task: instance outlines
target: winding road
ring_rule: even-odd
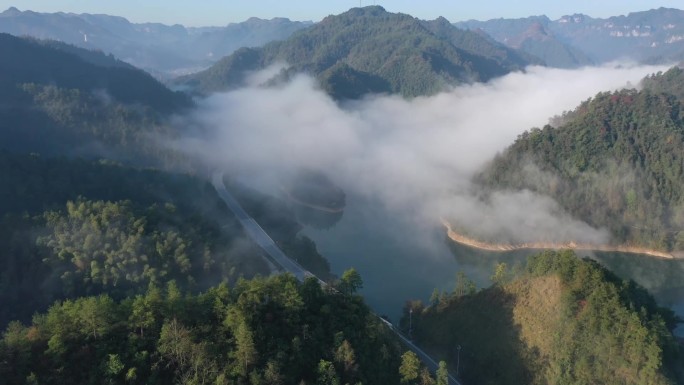
[[[284,254],[272,239],[254,219],[250,217],[237,201],[227,190],[223,182],[223,174],[218,173],[213,175],[212,182],[214,187],[221,198],[236,216],[247,233],[254,242],[258,244],[281,269],[291,273],[302,283],[308,276],[314,276],[300,265],[289,258]]]
[[[282,270],[291,273],[302,283],[308,277],[312,277],[317,278],[322,286],[327,284],[285,255],[271,238],[254,219],[250,217],[233,196],[227,190],[223,181],[223,173],[218,172],[213,174],[212,179],[212,183],[219,196],[236,216],[247,233],[271,258]],[[373,314],[380,320],[412,351],[416,354],[423,363],[432,373],[436,373],[439,366],[437,362],[425,352],[417,346],[406,337],[388,321],[376,314]],[[449,384],[454,385],[463,385],[453,375],[449,374]]]

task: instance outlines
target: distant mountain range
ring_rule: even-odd
[[[556,67],[574,67],[592,63],[598,64],[618,60],[633,60],[638,62],[657,63],[680,61],[684,58],[684,11],[674,9],[660,8],[647,11],[630,13],[626,16],[617,16],[604,19],[578,14],[562,17],[557,20],[551,20],[545,16],[535,16],[518,19],[494,19],[487,21],[477,21],[473,20],[456,23],[457,27],[483,31],[498,41],[537,56],[544,60],[548,65]]]
[[[160,78],[168,79],[204,70],[241,48],[245,48],[200,76],[183,79],[179,84],[196,84],[202,92],[221,89],[238,84],[245,70],[264,67],[277,60],[288,62],[287,72],[304,71],[316,75],[329,93],[351,96],[372,92],[399,92],[405,95],[425,94],[464,80],[485,80],[531,64],[544,64],[551,67],[571,68],[620,60],[630,60],[646,63],[670,63],[684,60],[684,11],[663,8],[602,19],[580,14],[568,15],[554,21],[543,15],[517,19],[470,20],[451,24],[446,20],[422,21],[406,15],[390,14],[380,7],[366,7],[324,19],[312,32],[303,33],[315,23],[294,21],[284,18],[265,20],[254,18],[220,27],[188,27],[155,23],[132,23],[121,17],[105,15],[21,11],[14,7],[0,13],[0,32],[54,40],[113,55]],[[275,43],[262,50],[257,48],[275,41],[283,41],[299,31],[303,32],[287,42]],[[410,63],[400,60],[419,53],[422,57]],[[408,80],[399,79],[397,74],[413,73]],[[208,81],[219,82],[210,87]]]
[[[122,17],[103,15],[63,13],[40,13],[10,8],[0,14],[0,31],[18,36],[26,35],[42,39],[52,39],[75,45],[79,47],[104,51],[160,77],[168,77],[200,70],[206,68],[222,57],[241,47],[251,47],[260,46],[271,41],[286,38],[295,31],[310,26],[311,22],[297,22],[282,18],[267,20],[253,18],[241,23],[228,24],[224,27],[187,28],[181,25],[170,26],[157,23],[134,24]]]
[[[12,8],[0,13],[0,32],[53,40],[50,44],[63,51],[71,51],[86,61],[95,60],[98,65],[131,65],[144,69],[159,78],[171,79],[178,76],[173,85],[201,95],[243,86],[246,74],[277,64],[285,66],[270,82],[282,81],[297,73],[307,73],[317,78],[322,88],[336,99],[357,98],[368,93],[397,93],[407,96],[429,95],[463,82],[485,81],[534,64],[563,68],[573,68],[619,60],[630,60],[646,63],[670,63],[684,60],[684,11],[663,8],[603,19],[577,14],[552,20],[544,15],[518,19],[471,20],[452,24],[443,17],[427,22],[407,15],[387,12],[381,7],[353,8],[340,15],[330,16],[318,23],[292,21],[282,18],[264,20],[255,18],[222,27],[189,28],[179,25],[170,26],[157,23],[136,24],[118,16],[63,13],[40,13]],[[102,51],[106,55],[74,49],[76,47]]]
[[[241,49],[200,73],[180,78],[178,84],[204,94],[242,86],[246,72],[262,69],[274,64],[287,63],[282,72],[272,81],[287,78],[292,74],[304,72],[315,76],[327,92],[337,98],[355,98],[367,93],[397,93],[407,96],[428,95],[442,90],[446,87],[464,82],[483,81],[521,69],[530,64],[541,64],[540,59],[507,47],[482,34],[458,29],[442,18],[432,21],[422,21],[408,15],[388,12],[378,5],[362,8],[355,8],[342,14],[328,17],[310,28],[296,32],[287,40],[270,43],[261,48]]]

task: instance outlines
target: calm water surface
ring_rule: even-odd
[[[504,253],[485,252],[457,245],[447,239],[444,229],[436,222],[434,228],[417,235],[411,227],[376,203],[354,196],[347,196],[347,206],[341,218],[334,226],[326,230],[307,227],[302,232],[315,241],[319,250],[330,262],[332,271],[338,275],[352,266],[361,274],[364,282],[363,294],[367,302],[376,312],[389,316],[393,322],[397,322],[407,299],[421,299],[426,303],[434,288],[452,291],[457,271],[463,271],[481,287],[490,285],[490,277],[496,264],[504,261],[510,266],[524,263],[531,251],[520,251]],[[631,278],[648,289],[662,305],[671,307],[684,319],[684,260],[672,261],[631,254],[611,253],[595,253],[579,251],[578,255],[592,257],[623,278]],[[684,326],[678,329],[678,334],[684,336]]]

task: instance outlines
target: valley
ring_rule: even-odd
[[[150,9],[117,2],[122,16],[93,12],[105,5],[66,5],[59,12],[10,8],[0,14],[0,384],[684,384],[684,11],[662,7],[617,16],[579,14],[454,21],[436,13],[421,18],[372,4],[330,13],[336,7],[314,3],[286,15],[260,2],[187,6],[170,0],[158,16],[226,13],[223,27],[138,22]],[[261,4],[259,13],[240,23],[229,13]],[[318,9],[316,22],[284,19]]]

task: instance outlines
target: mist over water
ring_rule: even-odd
[[[487,83],[460,86],[434,96],[407,100],[396,96],[378,95],[355,101],[336,103],[317,87],[314,79],[301,75],[277,87],[261,87],[253,80],[247,88],[212,96],[202,101],[195,113],[180,120],[179,124],[198,128],[193,134],[173,143],[216,169],[223,169],[240,180],[267,193],[278,195],[283,177],[303,168],[322,170],[348,194],[347,208],[340,222],[331,230],[306,229],[338,274],[354,265],[366,281],[364,293],[370,304],[380,311],[387,309],[395,316],[405,298],[428,297],[433,287],[451,289],[456,271],[464,269],[484,286],[495,262],[470,266],[454,258],[439,222],[440,217],[455,218],[479,233],[513,242],[533,241],[538,239],[589,243],[608,242],[608,234],[564,213],[552,199],[529,192],[500,192],[484,203],[470,180],[494,155],[507,147],[524,131],[547,124],[551,117],[573,109],[581,102],[600,92],[636,86],[643,77],[667,67],[613,65],[570,70],[531,67],[524,73],[514,73]],[[250,79],[268,79],[267,74],[253,74]]]
[[[646,75],[664,67],[607,66],[568,70],[531,67],[524,73],[514,73],[487,83],[461,86],[437,95],[408,100],[395,96],[372,96],[363,100],[338,104],[317,88],[314,80],[302,75],[279,87],[260,87],[253,82],[251,87],[213,96],[202,102],[197,112],[187,120],[201,129],[201,135],[181,140],[177,145],[195,154],[212,167],[221,168],[250,179],[258,187],[274,192],[282,181],[277,178],[303,167],[322,170],[347,192],[375,199],[403,221],[410,221],[412,228],[432,228],[441,216],[457,217],[462,224],[470,224],[481,233],[497,236],[503,234],[512,241],[531,241],[543,231],[546,238],[565,234],[577,241],[595,243],[607,240],[607,233],[584,224],[563,213],[553,200],[530,193],[500,193],[488,202],[482,202],[470,182],[472,175],[497,153],[512,143],[519,134],[533,127],[541,127],[554,115],[573,109],[581,102],[601,91],[615,90],[638,82]],[[251,79],[267,79],[263,74],[254,74]]]

